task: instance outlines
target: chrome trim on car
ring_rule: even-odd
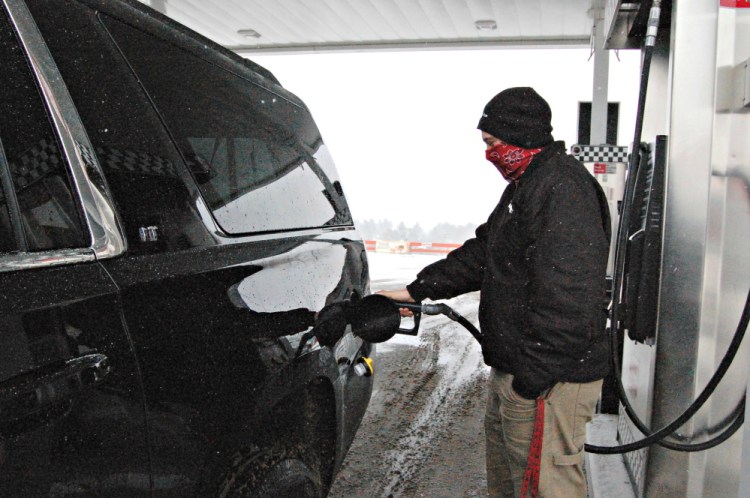
[[[2,0],[5,6],[27,56],[40,88],[74,180],[75,187],[91,237],[91,248],[87,250],[90,254],[92,249],[97,259],[111,258],[124,253],[127,247],[125,238],[121,229],[96,155],[89,152],[94,150],[64,82],[35,22],[23,0]],[[55,254],[68,254],[72,251],[54,251]]]
[[[97,257],[91,248],[83,248],[81,249],[73,249],[35,252],[13,253],[0,255],[0,273],[13,271],[43,268],[95,261]]]

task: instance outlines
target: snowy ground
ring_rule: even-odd
[[[488,368],[483,363],[479,346],[470,334],[458,324],[442,316],[424,317],[417,337],[398,335],[386,343],[378,346],[375,358],[375,378],[373,396],[367,412],[329,496],[335,498],[370,497],[410,497],[449,498],[486,496],[483,416]],[[368,253],[371,269],[371,291],[400,288],[412,280],[421,268],[444,256]],[[617,456],[588,462],[595,480],[592,496],[627,498],[629,488],[623,484]],[[477,326],[478,292],[445,302]],[[600,419],[592,432],[599,444],[611,444],[613,420]],[[606,473],[598,471],[606,466]]]
[[[418,337],[398,335],[386,343],[378,346],[375,358],[375,381],[372,399],[365,417],[329,496],[334,497],[443,497],[484,496],[485,482],[482,416],[484,404],[484,387],[488,369],[483,363],[479,346],[466,330],[443,316],[423,317]],[[402,255],[369,253],[372,291],[400,288],[412,280],[421,268],[443,256],[423,255]],[[446,302],[476,325],[478,294],[471,294]]]

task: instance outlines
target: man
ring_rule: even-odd
[[[550,106],[533,88],[510,88],[499,93],[487,104],[478,125],[489,160],[509,183],[488,221],[477,228],[475,236],[442,260],[425,267],[406,289],[381,292],[394,300],[411,301],[448,298],[480,289],[479,322],[484,337],[482,345],[484,360],[491,367],[485,421],[488,492],[490,497],[520,497],[537,413],[544,414],[538,486],[540,497],[586,497],[587,491],[582,462],[586,423],[591,420],[609,364],[606,324],[606,272],[610,235],[610,221],[607,201],[599,184],[575,158],[566,154],[564,143],[553,141]]]

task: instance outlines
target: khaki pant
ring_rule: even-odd
[[[549,498],[586,498],[587,486],[583,468],[584,461],[585,425],[592,419],[596,403],[599,398],[602,380],[584,384],[558,383],[546,394],[543,440],[540,473],[539,496]],[[486,440],[486,458],[488,493],[489,497],[519,498],[532,436],[536,409],[536,401],[523,399],[511,387],[512,375],[498,372],[493,368],[489,378],[487,407],[485,420]]]

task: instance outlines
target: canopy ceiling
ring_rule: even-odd
[[[589,46],[593,22],[593,6],[598,0],[140,0],[222,45],[242,54],[269,52],[299,52],[333,50],[462,48],[516,46]]]

